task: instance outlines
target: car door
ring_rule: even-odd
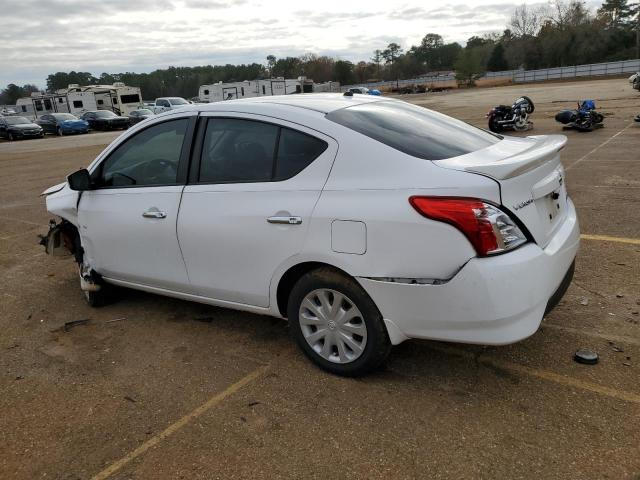
[[[51,129],[50,124],[51,126],[51,121],[52,117],[49,115],[44,115],[37,119],[35,123],[37,124],[43,129],[44,133],[50,133]]]
[[[175,291],[189,291],[189,283],[176,234],[176,224],[181,195],[185,181],[193,126],[196,117],[194,113],[168,117],[128,137],[116,146],[92,169],[91,176],[95,187],[83,193],[79,203],[78,216],[83,247],[89,263],[97,272],[107,278]]]
[[[199,295],[219,300],[263,307],[268,307],[270,281],[277,268],[289,258],[300,252],[303,247],[312,212],[327,178],[337,151],[337,143],[332,138],[295,124],[256,115],[226,113],[222,116],[211,114],[201,117],[190,177],[191,183],[185,187],[178,220],[178,236],[192,286]]]

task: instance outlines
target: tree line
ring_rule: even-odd
[[[640,58],[640,0],[607,0],[594,12],[590,11],[582,0],[551,0],[548,4],[541,6],[528,6],[524,4],[516,8],[503,32],[470,37],[464,47],[456,42],[446,42],[438,33],[427,33],[418,44],[404,50],[397,42],[375,50],[369,59],[354,62],[313,54],[280,58],[268,54],[265,64],[215,65],[159,69],[149,73],[103,73],[97,77],[88,72],[59,72],[48,75],[45,88],[51,92],[75,83],[81,85],[123,83],[141,88],[145,98],[152,99],[161,96],[181,96],[189,98],[197,94],[200,85],[275,77],[295,78],[302,75],[317,82],[337,81],[344,85],[380,80],[394,80],[400,78],[412,78],[432,72],[455,70],[458,79],[471,82],[474,77],[488,71],[498,71],[514,69],[533,69]],[[11,84],[0,93],[0,104],[14,104],[16,99],[38,89],[32,85],[19,86]]]

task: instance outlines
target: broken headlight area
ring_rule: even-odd
[[[40,239],[39,243],[45,247],[45,251],[49,255],[61,257],[73,256],[78,265],[78,271],[80,278],[81,287],[83,291],[94,292],[100,290],[102,282],[98,274],[89,265],[84,262],[84,253],[78,231],[75,225],[63,219],[58,223],[53,219],[49,223],[49,230],[46,235],[39,235]]]
[[[47,254],[54,256],[65,256],[74,255],[77,262],[81,264],[83,254],[79,236],[77,229],[73,224],[63,219],[58,224],[53,218],[49,222],[49,229],[46,235],[39,235],[40,240],[39,244],[44,246]]]

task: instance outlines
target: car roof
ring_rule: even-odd
[[[212,111],[231,111],[240,105],[273,105],[294,107],[311,110],[323,113],[328,113],[340,109],[356,105],[381,101],[388,100],[383,97],[379,97],[360,95],[347,96],[337,93],[310,93],[308,94],[296,94],[258,97],[232,100],[207,104],[200,104],[189,107],[203,112]]]

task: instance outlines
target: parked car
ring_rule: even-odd
[[[48,211],[65,219],[44,238],[50,254],[63,245],[70,246],[79,264],[80,284],[90,305],[105,303],[111,284],[199,302],[288,319],[291,331],[302,351],[321,368],[342,375],[360,375],[382,364],[392,345],[411,338],[498,345],[516,342],[535,333],[546,313],[560,300],[571,280],[580,237],[576,211],[566,191],[560,153],[567,139],[561,135],[514,138],[499,136],[447,116],[405,102],[366,95],[314,94],[255,98],[192,106],[147,120],[144,128],[122,134],[86,168],[70,175],[67,181],[45,191]]]
[[[181,97],[162,97],[156,99],[154,105],[149,107],[152,111],[156,114],[185,107],[190,105],[189,101]]]
[[[0,137],[6,138],[11,141],[19,139],[34,138],[42,138],[44,135],[43,128],[24,117],[18,116],[5,116],[0,118]]]
[[[68,134],[81,133],[81,134],[88,133],[89,128],[89,124],[87,121],[80,119],[74,115],[69,113],[53,113],[40,116],[35,122],[40,125],[45,133],[55,134],[60,136]]]
[[[89,124],[89,128],[95,130],[102,130],[125,129],[129,127],[129,120],[127,117],[119,116],[108,110],[98,110],[96,111],[89,111],[84,113],[81,117],[84,120]]]
[[[17,114],[16,109],[4,107],[0,112],[3,116],[8,116],[15,115]]]
[[[369,90],[367,87],[352,87],[347,90],[347,91],[355,94],[368,94]]]
[[[155,115],[151,110],[147,109],[137,109],[139,110],[134,110],[130,112],[129,117],[129,125],[131,126],[151,117]]]

